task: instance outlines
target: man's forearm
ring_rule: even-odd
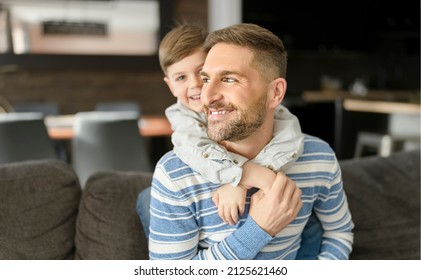
[[[213,259],[238,260],[251,260],[273,239],[265,232],[249,217],[243,225],[238,229],[222,241],[214,244],[212,247],[206,249],[200,250],[194,259],[203,260]]]
[[[186,259],[209,260],[216,260],[220,259],[229,260],[236,260],[241,259],[243,260],[252,259],[271,241],[272,237],[265,232],[249,217],[242,226],[221,241],[213,244],[211,247],[194,252],[192,247],[199,247],[198,235],[199,230],[197,229],[196,233],[192,232],[188,234],[179,234],[173,230],[181,227],[176,225],[174,221],[167,220],[165,225],[163,220],[155,222],[152,216],[151,223],[151,234],[149,240],[150,259]],[[175,237],[165,240],[169,235],[173,235]],[[192,235],[197,237],[189,240]],[[154,226],[157,222],[160,226],[158,227]],[[163,242],[166,248],[163,250]],[[171,229],[163,232],[164,229]],[[161,228],[161,232],[157,231]]]

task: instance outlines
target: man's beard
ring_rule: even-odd
[[[266,106],[267,96],[263,95],[257,101],[249,105],[248,108],[244,109],[237,108],[231,104],[223,104],[221,103],[213,104],[209,107],[205,106],[205,112],[209,108],[215,109],[222,108],[236,108],[237,115],[234,119],[227,121],[208,121],[208,126],[207,130],[209,139],[219,142],[220,141],[229,141],[233,142],[245,139],[256,131],[263,123],[266,116]]]

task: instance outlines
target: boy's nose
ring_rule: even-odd
[[[201,77],[199,76],[200,77],[195,77],[191,79],[190,88],[193,89],[198,87],[202,87],[203,86],[203,82]]]

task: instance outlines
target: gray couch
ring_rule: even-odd
[[[39,160],[10,164],[0,165],[0,259],[148,259],[147,244],[142,227],[135,211],[136,195],[144,188],[150,185],[151,173],[129,172],[104,172],[95,174],[90,178],[82,192],[75,173],[70,165],[58,160]],[[371,157],[355,160],[342,161],[341,166],[348,200],[355,224],[355,241],[351,259],[420,259],[420,152],[399,152],[388,158]]]

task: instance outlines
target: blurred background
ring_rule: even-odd
[[[26,102],[53,102],[59,105],[60,114],[73,114],[94,109],[98,102],[129,100],[138,103],[145,115],[163,115],[165,108],[176,102],[163,81],[163,75],[159,67],[157,52],[159,41],[176,23],[183,22],[198,24],[213,30],[233,23],[244,22],[256,23],[271,30],[283,40],[289,54],[287,75],[288,89],[284,104],[301,119],[303,131],[323,138],[334,148],[340,160],[356,156],[357,144],[365,139],[360,133],[376,133],[381,142],[387,136],[412,143],[398,144],[404,148],[419,147],[420,51],[420,1],[388,2],[378,0],[328,1],[188,0],[100,0],[94,1],[58,0],[0,0],[0,97],[13,107]],[[375,143],[365,150],[364,155],[379,153]],[[354,104],[355,100],[384,102],[380,103]],[[400,128],[395,138],[396,127],[391,127],[391,119]]]

